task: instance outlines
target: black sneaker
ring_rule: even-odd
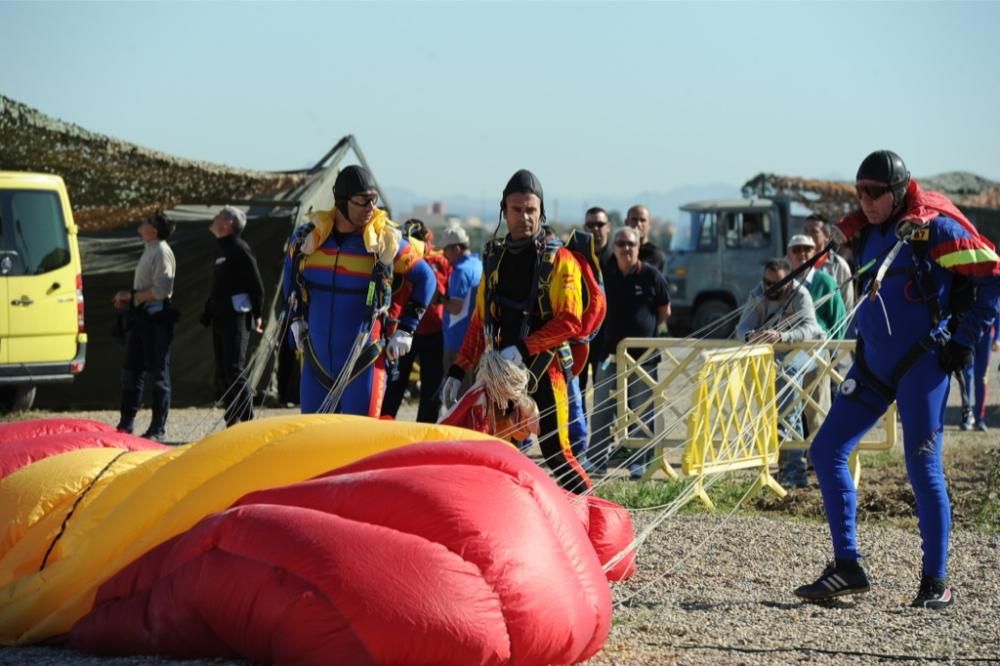
[[[912,607],[939,610],[951,606],[954,602],[955,595],[951,587],[947,586],[945,578],[939,578],[923,576],[921,582],[918,594],[911,604]]]
[[[149,439],[161,443],[166,441],[165,431],[156,431],[148,430],[141,435],[142,439],[143,438]]]
[[[865,593],[870,590],[870,584],[867,576],[863,569],[858,564],[848,565],[832,561],[825,569],[820,577],[812,584],[801,586],[793,591],[795,595],[809,601],[827,601],[841,596]]]

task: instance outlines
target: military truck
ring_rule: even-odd
[[[790,215],[790,201],[780,198],[741,199],[698,201],[681,207],[682,215],[669,244],[665,273],[671,284],[672,311],[671,329],[682,334],[712,328],[709,337],[725,338],[730,336],[738,320],[734,315],[715,328],[710,325],[724,318],[746,302],[750,291],[760,280],[764,263],[771,258],[784,256],[788,237],[802,229],[803,218]]]

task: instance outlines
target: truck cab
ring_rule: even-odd
[[[789,201],[776,198],[753,198],[749,199],[711,200],[691,203],[681,207],[682,214],[670,243],[664,275],[670,280],[673,312],[672,325],[676,329],[710,337],[725,338],[730,337],[738,319],[730,314],[745,303],[753,286],[759,282],[764,263],[770,259],[784,256],[789,232]]]
[[[0,171],[0,412],[26,410],[32,406],[37,385],[55,382],[69,382],[84,368],[87,340],[84,324],[82,268],[75,224],[65,184],[58,175]]]

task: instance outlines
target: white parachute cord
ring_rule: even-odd
[[[270,336],[264,336],[244,369],[219,398],[213,402],[213,410],[207,414],[187,428],[187,440],[192,441],[218,429],[225,424],[225,414],[224,407],[226,399],[240,384],[240,380],[248,377],[257,363],[270,361],[271,357],[276,353],[278,346],[283,342],[288,323],[287,317],[283,317],[277,328],[273,330]],[[220,415],[215,415],[214,410],[222,406],[224,412]],[[240,399],[240,404],[233,407],[242,407],[246,397]],[[248,393],[252,401],[253,388],[249,387]]]

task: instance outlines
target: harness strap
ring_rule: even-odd
[[[907,350],[894,369],[891,375],[891,385],[887,384],[875,375],[866,362],[864,353],[863,340],[859,338],[856,344],[855,364],[858,368],[866,384],[887,401],[892,403],[895,399],[896,387],[911,368],[927,353],[946,344],[950,337],[948,331],[935,329]]]
[[[360,376],[377,361],[384,348],[384,341],[380,338],[365,345],[351,370],[348,385]],[[319,360],[310,338],[307,334],[304,340],[304,357],[312,369],[318,382],[327,393],[332,389],[336,380],[328,373]]]

